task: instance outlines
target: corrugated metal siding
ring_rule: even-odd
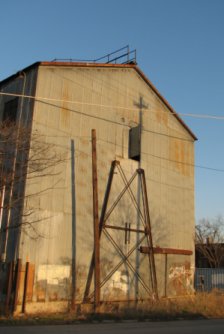
[[[35,285],[40,281],[47,285],[35,290],[36,295],[43,290],[45,295],[52,295],[51,286],[59,282],[69,282],[68,274],[72,259],[72,236],[74,232],[72,225],[71,180],[71,139],[75,144],[75,202],[76,206],[75,219],[76,246],[77,300],[82,300],[89,265],[93,248],[93,237],[91,145],[91,129],[95,128],[97,133],[99,211],[104,197],[111,161],[116,158],[120,160],[127,177],[131,177],[138,165],[136,161],[128,159],[128,132],[130,128],[138,125],[139,111],[134,105],[141,95],[149,105],[149,109],[143,111],[143,125],[141,155],[142,168],[146,170],[146,175],[154,244],[161,247],[169,247],[193,250],[194,218],[194,143],[190,135],[150,88],[132,69],[50,68],[45,67],[39,69],[36,95],[59,100],[64,102],[45,102],[35,101],[33,130],[42,134],[47,142],[53,142],[59,153],[66,154],[66,160],[54,170],[55,177],[42,179],[37,183],[27,182],[27,194],[39,191],[47,186],[50,190],[37,197],[32,197],[27,204],[38,212],[41,222],[35,225],[46,237],[40,238],[34,242],[26,235],[22,234],[20,252],[22,258],[29,257],[30,261],[35,263]],[[168,295],[178,295],[193,285],[191,281],[192,268],[194,264],[194,256],[172,256],[168,258],[167,289]],[[106,293],[114,290],[124,292],[126,298],[135,297],[134,275],[123,266],[118,274],[113,276],[105,288],[105,298],[113,299],[118,296],[113,294],[108,297]],[[136,214],[129,203],[130,199],[124,203],[110,223],[122,224],[130,221],[134,229],[136,222]],[[109,248],[107,240],[102,240],[102,266],[105,271],[119,261],[115,249]],[[164,295],[164,259],[157,255],[158,282],[160,295]],[[141,254],[139,266],[143,276],[148,280],[148,262],[146,256]],[[116,198],[122,186],[119,175],[115,175],[115,184],[110,197],[111,201]],[[57,280],[51,277],[51,270],[56,265],[61,267],[57,271]],[[136,254],[133,253],[132,264],[136,267]],[[138,297],[147,298],[144,289]],[[124,247],[122,235],[119,243]],[[78,101],[76,104],[69,101]]]
[[[208,292],[214,289],[220,289],[224,290],[224,268],[214,268],[216,269],[210,268],[196,268],[195,273],[195,289],[198,291],[206,291]]]
[[[5,93],[27,95],[34,96],[35,94],[36,84],[37,70],[38,69],[34,68],[29,71],[20,75],[13,77],[12,80],[7,80],[2,82],[0,87],[1,91]],[[17,118],[17,123],[20,118],[20,125],[22,128],[30,124],[32,120],[33,114],[33,108],[34,100],[21,97],[18,97]],[[14,260],[18,255],[18,242],[20,234],[20,229],[9,229],[9,232],[7,248],[7,260]],[[9,102],[15,99],[15,97],[11,95],[0,95],[0,122],[2,121],[5,103]],[[5,236],[4,232],[0,236],[0,251],[4,244]],[[16,219],[13,217],[13,208],[9,225],[13,224],[18,218],[18,214],[16,211]],[[4,210],[3,223],[2,221],[3,227],[6,222],[7,217],[6,210]],[[22,195],[24,187],[24,184],[20,184],[20,191]],[[19,201],[18,207],[22,207],[24,205]],[[4,203],[5,207],[7,207],[8,203]],[[21,112],[21,119],[20,117]]]

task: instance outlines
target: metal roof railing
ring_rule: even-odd
[[[129,45],[126,46],[121,48],[113,52],[107,54],[99,58],[93,59],[75,59],[71,58],[65,59],[58,59],[56,58],[51,61],[54,62],[61,61],[78,62],[84,62],[99,63],[103,63],[110,64],[108,63],[119,64],[128,64],[130,63],[137,64],[136,57],[136,49],[130,50]]]

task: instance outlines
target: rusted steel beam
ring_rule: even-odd
[[[99,226],[99,233],[101,237],[102,232],[103,224],[106,212],[109,199],[110,192],[114,174],[114,171],[116,166],[119,162],[115,160],[113,160],[111,166],[107,184],[105,195],[103,204],[101,214]],[[87,302],[89,296],[91,283],[92,281],[93,274],[94,268],[94,251],[91,259],[89,271],[87,279],[86,286],[84,294],[83,302]]]
[[[155,295],[156,299],[158,299],[158,294],[157,279],[155,261],[153,249],[153,243],[151,227],[151,222],[149,208],[147,190],[145,175],[145,173],[143,169],[139,168],[137,171],[140,176],[142,187],[144,208],[146,220],[147,240],[148,247],[152,247],[152,251],[148,254],[149,261],[150,273],[152,280],[152,288]]]
[[[107,186],[106,190],[103,204],[101,212],[100,221],[100,236],[101,234],[106,212],[109,199],[109,197],[111,189],[114,173],[114,171],[117,165],[121,164],[120,163],[120,162],[115,160],[113,161],[112,162],[111,167],[108,180]]]
[[[146,283],[144,281],[140,275],[136,270],[132,264],[129,260],[127,256],[126,256],[121,248],[118,244],[107,231],[108,230],[104,229],[104,232],[106,236],[111,242],[112,244],[124,261],[129,268],[138,279],[139,281],[147,292],[151,295],[151,293],[150,289]]]
[[[109,216],[124,194],[129,189],[131,184],[135,177],[139,174],[141,179],[143,179],[144,170],[138,169],[134,174],[128,182],[125,182],[125,187],[117,198],[112,206],[108,212],[105,210],[105,214],[104,219],[101,220],[102,224],[103,230],[106,236],[111,242],[120,255],[122,259],[120,262],[111,272],[100,284],[101,288],[113,274],[117,270],[121,264],[125,262],[126,264],[138,279],[141,284],[150,296],[153,294],[158,299],[157,283],[155,266],[154,257],[152,254],[148,254],[150,260],[149,260],[151,268],[150,269],[150,274],[153,273],[151,281],[152,283],[152,289],[147,285],[136,270],[131,263],[128,258],[130,254],[128,256],[124,254],[123,250],[120,247],[112,237],[107,231],[107,227],[111,228],[111,225],[106,225],[105,223]],[[152,239],[150,222],[149,209],[147,204],[148,202],[147,196],[146,183],[141,187],[144,188],[143,193],[146,219],[145,224],[145,229],[140,231],[144,234],[140,242],[135,245],[133,249],[137,249],[140,245],[143,239],[147,237],[148,241],[148,245],[152,246]],[[126,226],[126,228],[118,227],[115,226],[115,229],[121,229],[129,232],[130,227]],[[95,295],[95,291],[87,296],[90,298]],[[137,231],[140,229],[135,229],[135,233]],[[146,180],[142,180],[143,183]],[[128,242],[129,237],[127,237]]]
[[[113,161],[112,163],[109,177],[105,196],[100,219],[99,235],[101,236],[101,233],[104,225],[106,221],[109,217],[127,190],[131,185],[133,181],[137,175],[137,172],[135,172],[116,199],[113,204],[107,212],[106,211],[110,193],[115,167],[119,165],[119,161]],[[86,287],[84,295],[83,302],[87,302],[93,273],[94,265],[94,259],[91,260],[91,261],[89,273],[87,279]]]
[[[144,217],[142,213],[139,205],[131,188],[130,186],[128,189],[128,192],[133,203],[135,208],[136,208],[137,214],[138,214],[140,219],[143,224],[144,224]],[[124,183],[124,184],[128,184],[128,181],[124,172],[120,164],[118,167],[118,169],[119,171],[122,179]]]
[[[29,269],[30,265],[29,262],[26,262],[25,272],[24,285],[23,299],[22,306],[22,313],[25,313],[26,311],[26,305],[27,293],[29,278]]]
[[[99,234],[99,226],[98,205],[98,189],[97,168],[97,163],[96,142],[96,130],[92,128],[92,174],[93,196],[93,210],[94,232],[94,303],[96,308],[99,305],[100,301],[100,255]]]
[[[153,253],[156,254],[166,254],[187,255],[191,255],[194,253],[190,250],[181,249],[165,248],[157,247],[153,247]],[[144,246],[141,246],[139,249],[141,253],[147,254],[151,253],[152,249],[152,248]]]
[[[101,283],[101,289],[106,283],[113,275],[121,266],[124,262],[125,264],[126,259],[128,259],[131,255],[138,247],[143,241],[144,240],[146,236],[144,234],[140,239],[138,243],[133,246],[130,250],[120,261],[111,271],[104,279]],[[93,294],[92,292],[89,296],[89,298],[92,298]]]
[[[13,275],[14,265],[14,261],[11,261],[9,265],[9,269],[7,285],[6,301],[5,304],[5,313],[7,317],[9,315],[9,311],[10,301],[12,289]]]
[[[104,227],[105,228],[113,229],[117,230],[128,231],[128,232],[131,231],[129,232],[143,233],[145,234],[147,232],[144,230],[137,229],[126,227],[114,226],[105,224]]]
[[[119,202],[126,192],[130,187],[133,181],[137,175],[137,172],[135,172],[125,185],[124,187],[116,199],[113,204],[105,215],[103,222],[105,223],[108,219],[111,214]]]

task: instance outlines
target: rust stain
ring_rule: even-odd
[[[23,265],[22,264],[21,269],[19,273],[20,277],[19,283],[18,294],[18,304],[21,304],[22,303],[23,295],[24,286],[25,272],[25,266]]]
[[[79,171],[84,174],[88,174],[88,171],[86,166],[82,165],[79,166]]]
[[[57,301],[59,299],[58,296],[58,295],[57,291],[52,291],[49,289],[50,290],[49,293],[49,301]]]
[[[189,147],[190,143],[179,139],[177,139],[171,138],[169,144],[169,159],[172,163],[177,171],[181,174],[185,176],[192,176],[192,167],[190,161]]]
[[[41,302],[41,301],[45,302],[45,300],[47,281],[45,280],[41,281],[40,280],[37,284],[36,289],[37,301]]]
[[[191,265],[189,261],[185,261],[185,264],[184,265],[186,270],[190,270],[190,267]]]
[[[163,125],[168,126],[168,113],[163,110],[157,110],[156,113],[156,117],[157,121],[161,124],[165,124]]]
[[[167,248],[163,248],[156,246],[158,247],[153,247],[154,254],[170,254],[187,255],[191,255],[194,253],[190,250],[183,249]],[[151,248],[144,246],[140,246],[140,249],[139,249],[141,253],[145,253],[146,254],[151,252],[152,248]]]
[[[32,301],[33,293],[34,279],[35,265],[30,263],[28,275],[27,290],[26,301],[28,301],[28,302]],[[25,274],[26,264],[24,264],[21,266],[20,275],[19,285],[18,292],[18,304],[21,304],[23,299],[24,291]]]
[[[66,66],[72,67],[97,68],[122,68],[124,69],[129,68],[133,68],[140,76],[146,83],[155,93],[167,107],[178,121],[179,121],[192,137],[195,141],[197,138],[190,129],[178,115],[168,102],[159,92],[151,82],[140,69],[137,65],[133,64],[110,64],[112,63],[107,64],[103,63],[79,62],[37,62],[30,66],[53,66],[53,67],[57,66],[61,66],[65,67]]]
[[[32,301],[33,293],[34,278],[35,272],[35,266],[34,264],[30,264],[29,267],[28,279],[27,292],[27,301]]]

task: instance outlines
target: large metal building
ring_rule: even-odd
[[[27,312],[64,310],[77,304],[104,301],[133,301],[190,294],[193,290],[194,254],[194,147],[195,136],[135,63],[113,64],[53,61],[35,63],[0,83],[0,115],[2,123],[13,124],[16,133],[11,166],[12,180],[7,183],[1,175],[1,234],[0,238],[1,264],[1,300],[9,307],[12,302],[14,309],[20,310],[25,301]],[[18,187],[14,177],[20,173],[19,161],[27,161],[22,166],[23,173]],[[22,133],[26,140],[26,149],[24,154],[22,144],[17,144]],[[98,236],[96,228],[99,221],[100,227]],[[5,164],[3,155],[1,166]],[[14,284],[9,286],[10,278]],[[14,196],[18,200],[13,204]]]

